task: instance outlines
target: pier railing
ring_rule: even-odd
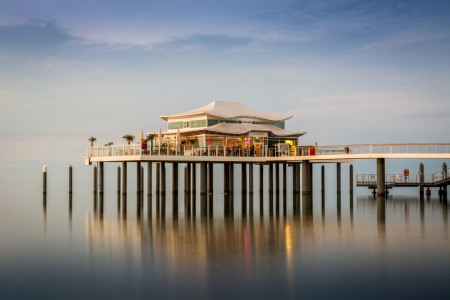
[[[316,146],[299,146],[301,155],[338,155],[361,154],[449,154],[449,143],[405,143],[403,144],[365,144],[343,145],[320,146],[314,147]]]
[[[441,171],[430,174],[411,174],[407,175],[401,174],[385,174],[385,183],[389,185],[400,184],[433,184],[445,179],[450,178],[450,169]],[[362,186],[368,186],[377,184],[377,174],[357,174],[356,179],[357,185]],[[421,177],[423,177],[423,182],[421,182]]]
[[[347,155],[370,154],[449,154],[449,143],[428,143],[426,144],[362,144],[348,145],[316,146],[291,146],[287,149],[273,148],[248,148],[215,146],[201,147],[196,147],[188,145],[170,146],[152,146],[148,145],[143,147],[139,144],[125,145],[99,146],[87,147],[87,157],[129,156],[140,155],[187,156],[222,156],[245,157],[254,157],[311,156]]]

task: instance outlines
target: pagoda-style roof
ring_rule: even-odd
[[[277,127],[273,125],[266,125],[244,124],[237,124],[221,123],[213,126],[202,128],[193,128],[180,130],[180,136],[191,136],[207,134],[209,135],[234,136],[241,136],[245,135],[250,132],[267,132],[269,137],[297,138],[307,133],[305,132],[294,132],[285,130]],[[163,132],[164,135],[168,134],[171,135],[178,133],[171,130],[170,132]]]
[[[210,116],[222,119],[251,118],[260,119],[276,122],[280,122],[293,117],[289,115],[279,114],[264,112],[247,107],[237,102],[225,101],[215,101],[207,105],[198,109],[183,113],[176,114],[170,115],[166,115],[160,116],[163,120],[187,118],[203,116]]]

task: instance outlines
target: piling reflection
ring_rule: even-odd
[[[378,235],[379,239],[385,241],[386,239],[386,198],[383,196],[377,196],[377,219]]]

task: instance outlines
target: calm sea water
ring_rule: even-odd
[[[450,246],[447,202],[439,198],[435,189],[431,198],[419,199],[417,187],[404,192],[406,196],[396,194],[384,200],[373,197],[368,189],[356,188],[353,196],[349,195],[347,182],[343,176],[341,198],[336,195],[335,173],[328,170],[326,192],[323,198],[319,188],[319,169],[315,170],[315,191],[310,199],[301,197],[298,208],[294,210],[290,168],[287,177],[288,188],[286,197],[273,198],[273,210],[266,188],[262,198],[259,192],[258,171],[255,167],[255,195],[246,199],[247,208],[243,210],[240,191],[239,168],[235,167],[235,183],[234,208],[232,212],[224,210],[222,167],[215,167],[215,188],[213,211],[203,215],[200,206],[200,195],[196,195],[196,214],[186,214],[181,172],[178,215],[172,215],[172,194],[169,180],[164,212],[158,211],[156,195],[151,198],[151,210],[145,195],[143,209],[139,212],[136,206],[135,184],[132,167],[129,167],[129,190],[126,213],[116,205],[115,166],[107,167],[103,209],[93,204],[91,166],[83,174],[74,168],[74,192],[70,209],[66,177],[53,175],[49,167],[49,192],[45,207],[43,202],[40,170],[16,175],[9,178],[3,174],[0,219],[0,299],[249,299],[301,298],[308,299],[340,298],[349,299],[447,298],[450,273]],[[166,178],[172,178],[169,167]]]

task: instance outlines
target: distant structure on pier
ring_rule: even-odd
[[[221,147],[247,149],[254,149],[256,156],[260,156],[259,154],[262,149],[274,147],[276,145],[283,146],[287,149],[291,146],[297,146],[299,137],[307,133],[305,132],[295,132],[285,130],[285,121],[293,117],[290,115],[278,114],[259,111],[245,106],[237,102],[225,101],[215,101],[207,105],[198,109],[182,113],[160,116],[163,120],[167,121],[167,131],[162,133],[162,138],[163,142],[170,147],[180,144],[192,144],[193,148],[202,147]],[[177,133],[181,140],[177,142]]]

